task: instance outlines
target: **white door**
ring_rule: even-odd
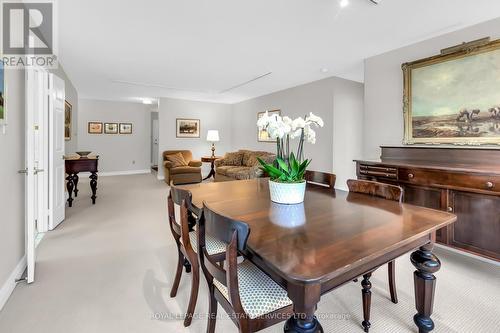
[[[37,222],[41,228],[46,224],[48,215],[47,206],[47,185],[45,168],[47,163],[46,152],[47,152],[46,127],[47,108],[48,76],[47,72],[42,69],[33,68],[26,70],[26,96],[25,133],[26,137],[25,144],[25,170],[26,178],[25,201],[26,246],[27,266],[27,282],[31,284],[34,280],[35,270],[35,241],[37,233]]]
[[[158,118],[153,120],[152,135],[152,165],[154,166],[158,166],[158,159],[159,149],[158,145],[159,137],[159,122]]]
[[[65,101],[65,88],[64,81],[53,74],[49,74],[49,160],[50,165],[49,168],[50,172],[49,179],[49,227],[51,231],[58,226],[65,218],[65,163],[64,159],[65,149],[64,126],[65,120],[65,111],[64,107]]]

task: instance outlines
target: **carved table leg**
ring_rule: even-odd
[[[411,262],[417,269],[414,273],[415,296],[416,308],[418,312],[414,317],[414,321],[418,328],[420,333],[428,333],[434,329],[434,323],[430,317],[433,311],[434,294],[435,290],[436,279],[433,274],[439,270],[441,266],[439,259],[432,253],[433,247],[433,243],[430,243],[421,247],[411,255]]]
[[[71,174],[69,174],[66,178],[67,182],[66,184],[68,195],[68,200],[69,207],[72,207],[72,203],[74,199],[72,197],[74,184],[73,186],[73,178]]]
[[[96,173],[94,172],[92,172],[89,178],[91,179],[90,184],[92,192],[92,197],[91,195],[92,203],[94,205],[97,197],[96,195],[97,187],[97,181],[98,177]]]
[[[370,281],[371,273],[370,273],[363,275],[363,279],[361,283],[362,287],[363,311],[364,320],[363,320],[362,324],[364,331],[368,333],[371,325],[370,321],[371,299],[371,289],[372,285]]]
[[[284,333],[324,333],[322,326],[314,315],[318,303],[320,298],[320,285],[307,285],[305,286],[298,287],[294,290],[288,290],[289,295],[294,303],[294,316],[288,319],[285,324],[284,329]]]
[[[211,169],[208,175],[204,178],[202,179],[204,180],[208,179],[213,176],[215,179],[215,172],[214,161],[212,161],[211,164]]]
[[[78,174],[74,174],[73,177],[74,189],[74,191],[75,199],[78,195],[78,185],[79,179]]]

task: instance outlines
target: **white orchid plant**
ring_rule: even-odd
[[[315,144],[316,140],[316,133],[313,127],[323,127],[324,123],[321,118],[311,113],[303,118],[299,117],[293,120],[286,116],[282,117],[278,115],[269,115],[267,111],[257,122],[258,130],[266,130],[270,138],[276,140],[277,146],[277,159],[272,163],[267,163],[260,159],[258,159],[263,170],[267,172],[273,181],[289,183],[302,182],[304,179],[304,175],[307,167],[311,161],[310,159],[304,159],[304,142],[306,141],[311,144]],[[296,155],[290,149],[290,139],[299,138]]]

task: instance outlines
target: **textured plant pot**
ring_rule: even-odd
[[[300,183],[284,183],[276,182],[269,180],[269,185],[270,195],[271,201],[281,204],[294,204],[303,203],[304,199],[306,187],[306,182],[304,181]]]

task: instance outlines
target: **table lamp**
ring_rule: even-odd
[[[212,142],[212,149],[211,147],[212,153],[211,157],[214,158],[215,156],[215,145],[214,143],[219,141],[219,134],[218,130],[208,130],[207,137],[207,141]]]

